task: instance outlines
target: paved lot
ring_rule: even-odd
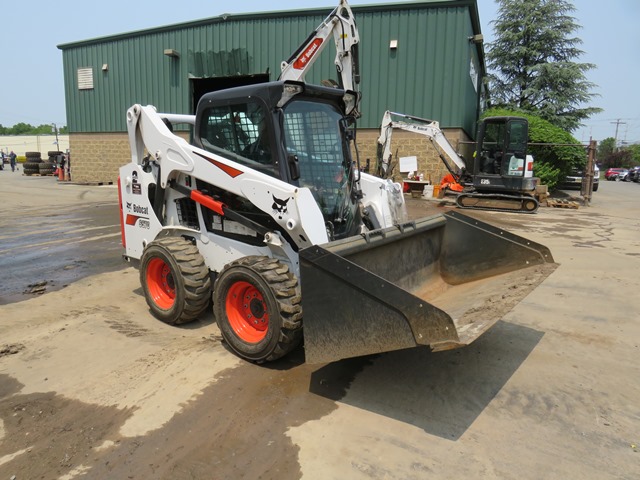
[[[116,186],[92,187],[59,182],[53,177],[22,176],[20,172],[5,171],[0,172],[0,247],[0,263],[3,269],[3,277],[0,283],[0,305],[32,298],[35,292],[49,292],[61,289],[72,282],[92,274],[124,268],[125,264],[121,259],[122,253],[118,212]]]
[[[640,367],[640,309],[636,300],[640,285],[640,185],[603,182],[590,207],[576,210],[543,208],[535,215],[474,212],[475,216],[548,246],[561,267],[490,331],[467,349],[433,354],[419,348],[319,366],[302,364],[301,353],[265,367],[240,361],[223,347],[211,314],[184,328],[169,327],[151,318],[140,291],[137,271],[119,264],[117,228],[105,212],[101,221],[86,212],[113,209],[115,190],[57,184],[54,179],[21,177],[19,182],[0,171],[0,201],[14,210],[1,212],[0,265],[2,272],[21,248],[13,244],[19,237],[34,250],[25,262],[37,264],[52,248],[33,231],[54,229],[78,250],[65,264],[88,264],[104,247],[100,240],[114,243],[112,270],[77,279],[64,288],[0,305],[0,478],[97,478],[432,479],[465,478],[526,479],[635,479],[640,477]],[[43,218],[55,206],[66,205],[68,217],[45,225],[28,219]],[[411,200],[410,209],[416,214],[439,207]],[[75,214],[86,220],[87,236],[80,239]],[[76,234],[63,229],[73,223]]]

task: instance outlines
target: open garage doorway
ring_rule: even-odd
[[[269,81],[269,73],[260,74],[237,76],[218,77],[208,78],[191,78],[192,92],[192,112],[195,113],[198,102],[203,95],[210,92],[221,90],[229,88],[267,82]]]

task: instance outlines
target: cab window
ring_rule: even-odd
[[[256,103],[241,104],[211,107],[204,112],[205,117],[200,124],[200,129],[199,133],[202,146],[207,150],[272,175],[276,174],[272,167],[274,160],[272,154],[271,141],[267,126],[267,120],[264,107]]]

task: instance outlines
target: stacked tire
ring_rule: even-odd
[[[23,167],[23,171],[25,175],[29,175],[40,174],[40,166],[43,162],[40,152],[25,152],[26,161]]]
[[[57,151],[48,151],[48,161],[44,162],[39,165],[40,175],[54,175],[56,170],[58,167],[58,160],[59,156],[63,155],[63,152]]]

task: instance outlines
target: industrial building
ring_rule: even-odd
[[[281,61],[287,60],[336,5],[328,5],[312,9],[224,15],[194,21],[59,45],[63,59],[66,109],[72,164],[72,180],[81,183],[114,183],[120,166],[129,161],[130,153],[126,128],[126,110],[134,104],[153,105],[161,112],[193,114],[200,97],[207,92],[240,85],[278,79]],[[361,163],[368,159],[375,165],[376,143],[380,121],[385,109],[437,120],[454,146],[473,138],[485,96],[484,85],[485,67],[481,32],[476,0],[427,0],[418,2],[352,6],[360,36],[361,107],[362,115],[358,122],[358,141]],[[399,156],[419,151],[420,167],[426,176],[438,177],[445,172],[424,138],[412,138],[410,133],[400,132],[394,138]],[[324,51],[305,80],[314,83],[337,78],[334,65],[335,47],[331,46]]]

